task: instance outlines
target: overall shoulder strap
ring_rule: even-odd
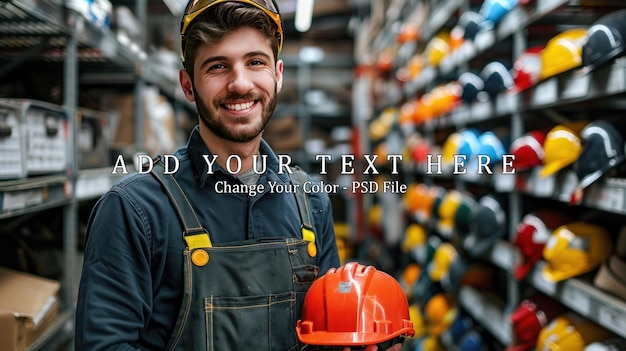
[[[291,183],[297,185],[295,195],[297,204],[302,224],[302,235],[304,240],[313,244],[309,246],[309,253],[314,257],[316,252],[315,247],[315,234],[313,229],[307,195],[304,190],[304,184],[309,178],[308,174],[299,167],[295,166],[291,167],[292,173],[289,173]]]
[[[190,249],[202,247],[213,247],[207,231],[201,224],[191,204],[179,184],[171,174],[165,174],[165,170],[162,157],[158,156],[153,159],[153,166],[151,173],[159,182],[162,186],[164,191],[167,195],[184,229],[183,235]]]

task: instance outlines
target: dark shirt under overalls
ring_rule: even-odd
[[[223,259],[232,263],[240,260],[244,269],[251,272],[258,267],[259,274],[248,274],[245,282],[237,280],[238,265],[211,272],[225,277],[204,276],[200,279],[213,295],[200,298],[202,311],[197,311],[192,323],[180,328],[179,314],[184,294],[184,268],[189,266],[188,255],[184,255],[186,244],[182,237],[183,228],[159,182],[150,173],[130,176],[116,183],[97,203],[89,222],[86,240],[85,257],[78,297],[76,323],[76,350],[165,350],[168,345],[172,346],[178,330],[192,330],[194,335],[181,336],[177,349],[184,349],[184,344],[203,339],[203,345],[193,350],[223,350],[219,343],[240,338],[259,350],[288,350],[294,348],[295,332],[292,328],[300,313],[293,292],[271,291],[265,297],[256,295],[230,301],[228,296],[218,296],[226,283],[242,294],[256,286],[280,286],[279,277],[272,275],[282,271],[291,258],[285,256],[264,260],[258,258],[247,260],[246,256],[210,254],[209,265]],[[199,220],[209,233],[214,246],[245,241],[267,248],[265,239],[278,237],[300,239],[302,223],[293,193],[268,193],[268,181],[289,184],[288,174],[278,174],[278,158],[264,141],[259,152],[268,155],[268,171],[259,177],[258,184],[266,184],[266,191],[255,196],[244,194],[219,194],[215,192],[215,183],[222,180],[232,183],[240,182],[216,165],[214,174],[207,176],[207,165],[202,155],[211,155],[195,129],[187,145],[174,154],[181,164],[174,176],[194,208]],[[317,253],[311,262],[320,274],[339,264],[334,235],[331,204],[328,195],[321,193],[309,193],[308,197]],[[224,304],[232,307],[261,306],[263,300],[269,306],[290,306],[291,312],[281,308],[254,312],[252,316],[262,315],[267,320],[253,320],[240,330],[232,330],[239,326],[236,313],[220,316]],[[225,326],[232,321],[231,336],[214,339],[212,332]],[[306,288],[312,275],[301,272],[301,277],[287,277],[297,286],[300,279]],[[292,240],[287,240],[287,248],[298,244]],[[218,250],[231,252],[231,248],[218,248]],[[223,301],[214,301],[214,293]]]

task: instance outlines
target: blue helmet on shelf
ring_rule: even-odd
[[[504,154],[506,154],[506,148],[504,144],[500,138],[492,131],[485,131],[479,136],[480,148],[478,154],[483,155],[489,158],[489,164],[492,164],[501,161]]]
[[[482,5],[479,12],[484,19],[484,21],[481,25],[487,28],[490,28],[500,23],[507,13],[509,13],[517,4],[518,0],[485,0]]]
[[[458,154],[466,157],[466,162],[468,162],[480,152],[480,148],[481,146],[479,138],[479,132],[474,129],[468,129],[461,131],[459,135],[460,139],[459,146],[457,152]]]
[[[472,329],[465,334],[462,339],[458,348],[461,351],[484,351],[488,350],[483,337],[476,329]]]

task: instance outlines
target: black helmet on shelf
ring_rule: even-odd
[[[624,142],[624,138],[619,131],[616,126],[604,120],[597,120],[588,124],[581,132],[581,140],[583,145],[583,149],[580,155],[574,164],[574,169],[578,177],[579,183],[578,187],[583,190],[599,179],[610,170],[625,160]]]
[[[495,194],[488,194],[481,197],[478,203],[478,207],[472,213],[472,226],[471,233],[465,240],[463,244],[465,250],[471,257],[476,258],[480,257],[486,254],[493,248],[497,241],[506,236],[507,226],[506,210],[503,204],[503,199]]]
[[[512,88],[514,85],[514,81],[509,70],[505,66],[504,64],[498,61],[493,61],[486,65],[483,69],[480,74],[484,83],[484,89],[492,98],[498,94]]]
[[[604,65],[616,58],[626,54],[626,9],[622,9],[607,14],[595,21],[589,28],[587,34],[587,39],[582,48],[582,63],[587,71],[591,71]]]
[[[477,100],[480,94],[484,88],[484,82],[480,76],[474,73],[470,72],[463,72],[459,77],[457,81],[462,88],[460,99],[466,103],[471,103]]]
[[[482,15],[477,12],[473,11],[466,11],[460,16],[458,21],[458,25],[463,28],[463,39],[468,40],[473,40],[479,31],[481,23],[483,23],[484,19]]]

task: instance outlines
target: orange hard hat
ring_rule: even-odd
[[[334,346],[356,346],[375,345],[389,341],[402,336],[414,336],[415,332],[409,314],[408,301],[400,284],[396,279],[372,266],[362,265],[356,262],[350,262],[338,268],[330,268],[326,274],[314,282],[305,297],[301,319],[297,322],[296,332],[301,343],[309,345]]]
[[[410,21],[403,23],[396,37],[396,41],[400,44],[403,44],[415,41],[419,38],[419,30],[416,23]]]
[[[437,336],[441,335],[443,331],[447,330],[457,316],[458,310],[451,296],[445,293],[437,293],[425,304],[424,309],[425,319],[429,327],[430,334]]]
[[[408,62],[407,66],[409,73],[409,78],[412,80],[416,78],[422,71],[424,67],[424,59],[422,55],[418,55],[416,54],[411,57]]]

